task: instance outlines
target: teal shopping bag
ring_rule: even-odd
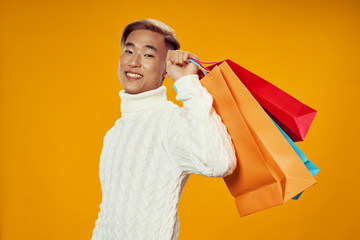
[[[319,167],[318,169],[312,162],[307,159],[305,155],[299,148],[290,138],[281,128],[275,121],[271,118],[280,131],[286,139],[291,146],[302,161],[305,165],[314,178],[319,171]],[[297,200],[300,196],[303,193],[299,193],[299,194],[292,198],[293,199]]]

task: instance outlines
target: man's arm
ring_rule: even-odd
[[[178,92],[176,99],[183,102],[183,106],[182,111],[177,111],[173,113],[168,132],[169,148],[175,161],[183,172],[199,174],[211,177],[223,177],[232,173],[236,166],[236,162],[235,151],[229,135],[224,125],[212,106],[213,98],[201,84],[197,74],[197,66],[188,61],[189,56],[197,59],[196,55],[180,51],[172,51],[168,57],[168,62],[167,71],[170,77],[174,77],[175,85]]]

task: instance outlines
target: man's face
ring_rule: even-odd
[[[165,45],[164,36],[159,33],[153,32],[149,30],[135,30],[129,34],[125,43],[119,62],[119,69],[118,73],[120,81],[126,93],[135,94],[155,89],[161,86],[166,72],[166,61],[167,49]]]

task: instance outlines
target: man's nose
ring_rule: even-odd
[[[140,67],[141,65],[141,63],[140,54],[134,54],[132,58],[130,59],[129,66],[132,67]]]

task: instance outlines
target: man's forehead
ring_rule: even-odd
[[[143,47],[148,48],[154,50],[159,50],[163,48],[165,48],[165,40],[163,35],[159,33],[150,31],[151,30],[135,30],[130,33],[127,38],[125,44],[125,46]]]

